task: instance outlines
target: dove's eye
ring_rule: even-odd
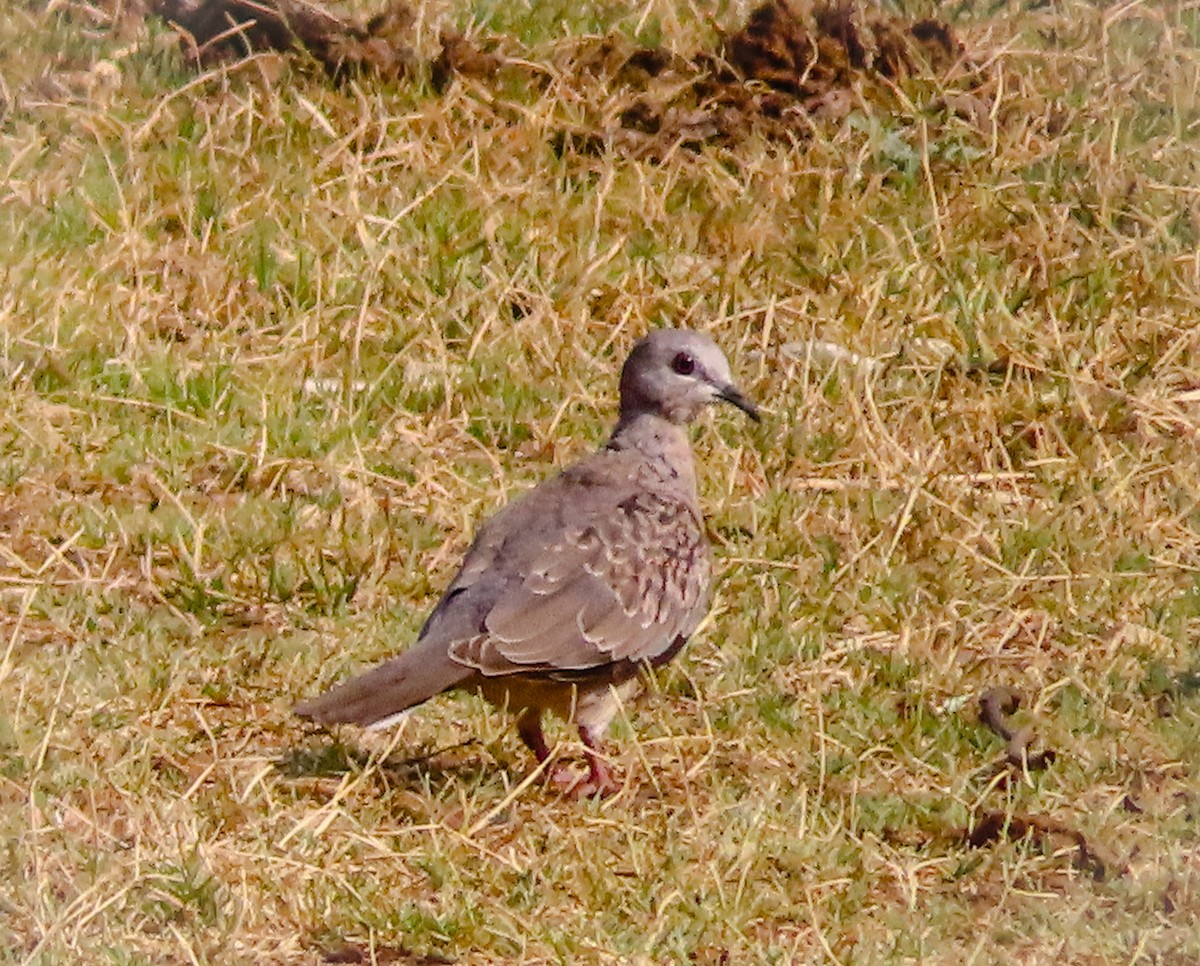
[[[675,357],[672,363],[673,370],[678,374],[686,376],[691,375],[695,369],[695,361],[691,355],[685,352],[680,352]]]

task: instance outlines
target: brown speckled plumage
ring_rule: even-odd
[[[297,708],[297,713],[323,723],[347,722],[378,727],[441,691],[458,688],[478,691],[491,702],[518,714],[518,732],[541,761],[549,752],[539,723],[547,710],[576,722],[589,753],[589,777],[575,786],[576,793],[607,793],[615,787],[604,762],[593,750],[643,666],[660,666],[676,654],[706,612],[711,571],[686,427],[708,403],[727,400],[757,418],[754,408],[733,386],[726,359],[706,336],[687,331],[662,329],[638,342],[621,372],[621,417],[607,445],[496,513],[480,529],[457,574],[409,651]]]

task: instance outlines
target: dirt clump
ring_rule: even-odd
[[[838,0],[815,6],[794,4],[788,0],[771,0],[754,10],[743,28],[724,39],[724,57],[746,80],[757,80],[802,99],[824,96],[833,88],[852,86],[856,74],[873,73],[897,81],[926,70],[945,72],[963,56],[964,49],[947,23],[932,18],[910,23],[871,10],[856,0]]]
[[[570,133],[564,141],[590,154],[603,146],[655,156],[708,143],[737,142],[754,132],[770,140],[795,141],[807,138],[816,119],[844,117],[865,99],[888,100],[894,83],[926,73],[945,74],[966,61],[965,48],[948,25],[936,18],[912,22],[885,15],[856,0],[838,0],[816,5],[770,0],[754,10],[743,27],[723,37],[715,53],[705,51],[689,57],[638,45],[618,35],[580,40],[565,63],[557,64],[558,72],[582,86],[587,78],[602,82],[608,95],[606,115],[589,134]]]
[[[610,88],[644,87],[667,72],[686,77],[697,72],[693,61],[660,47],[650,47],[639,44],[623,34],[611,33],[598,37],[584,37],[561,48],[554,59],[556,69],[564,76],[581,76],[598,81]]]
[[[302,0],[150,0],[150,10],[185,32],[187,53],[202,65],[232,59],[263,51],[306,51],[334,75],[355,68],[367,69],[383,76],[403,76],[411,72],[418,61],[411,45],[414,13],[403,0],[394,0],[382,11],[365,22],[333,15],[322,7]]]
[[[493,78],[508,61],[490,45],[482,44],[455,30],[444,30],[441,34],[441,51],[431,65],[431,81],[436,91],[443,92],[456,75],[486,80]]]
[[[191,55],[201,63],[266,50],[307,52],[337,77],[349,69],[364,69],[385,76],[402,76],[426,70],[436,92],[445,92],[456,78],[467,78],[500,91],[515,84],[532,93],[557,89],[575,116],[560,123],[556,145],[586,154],[615,150],[660,158],[682,147],[692,149],[708,143],[734,143],[754,134],[770,140],[794,142],[808,138],[817,118],[842,118],[865,102],[895,99],[894,84],[924,73],[947,74],[967,62],[964,47],[947,24],[934,18],[912,22],[886,15],[860,0],[768,0],[753,11],[744,26],[721,37],[715,48],[686,55],[658,46],[644,46],[621,34],[577,38],[560,45],[541,61],[503,35],[478,37],[444,29],[437,57],[422,62],[414,51],[414,13],[404,0],[392,0],[383,12],[364,22],[335,15],[307,0],[147,0],[155,12],[184,31]]]

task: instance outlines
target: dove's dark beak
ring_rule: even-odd
[[[733,405],[744,412],[755,422],[759,422],[761,418],[757,406],[751,401],[736,387],[731,384],[717,389],[716,397]]]

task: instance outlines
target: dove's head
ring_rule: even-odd
[[[622,369],[620,385],[620,413],[622,422],[645,413],[656,415],[678,424],[690,423],[709,403],[726,402],[739,408],[757,422],[759,418],[756,406],[735,386],[729,364],[724,355],[710,337],[694,330],[663,329],[651,332],[635,344]]]

